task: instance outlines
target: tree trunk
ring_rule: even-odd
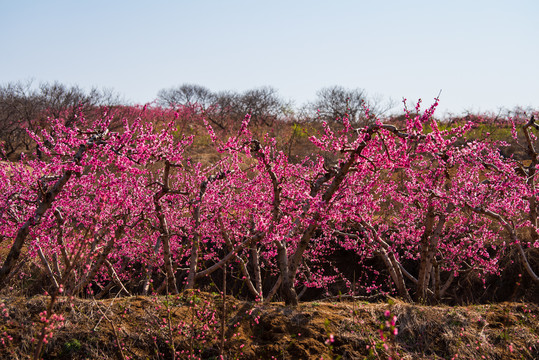
[[[123,227],[117,228],[113,237],[106,243],[105,247],[102,252],[98,257],[94,265],[87,275],[82,279],[80,283],[78,283],[72,293],[74,295],[80,293],[93,279],[101,268],[108,256],[112,249],[116,239],[120,237],[123,231]]]
[[[162,212],[161,206],[159,203],[159,197],[155,197],[154,202],[155,208],[160,225],[160,239],[163,245],[163,252],[164,262],[167,279],[168,287],[168,291],[174,294],[179,293],[176,285],[176,281],[173,269],[170,247],[170,235],[167,221],[164,214]]]
[[[435,216],[434,211],[434,207],[430,204],[429,204],[426,215],[424,229],[421,240],[420,263],[419,274],[417,279],[418,281],[416,288],[415,300],[421,302],[426,301],[426,295],[428,283],[427,281],[428,273],[428,258],[432,255],[433,257],[433,251],[430,247],[431,242],[430,239],[432,235],[432,230],[434,226]]]
[[[425,302],[427,298],[428,287],[432,271],[434,258],[437,250],[439,240],[447,219],[447,214],[449,213],[455,208],[453,204],[448,204],[445,210],[445,213],[439,215],[435,230],[432,231],[435,215],[431,206],[429,206],[427,217],[427,222],[425,227],[425,231],[423,235],[420,263],[420,268],[416,293],[416,301],[421,302]]]
[[[251,262],[253,269],[255,284],[254,284],[257,292],[259,293],[258,299],[259,301],[263,301],[263,297],[262,282],[260,265],[259,260],[259,252],[256,246],[251,247]]]
[[[168,291],[177,294],[178,292],[173,268],[172,259],[170,248],[170,233],[167,220],[164,214],[159,200],[169,192],[169,176],[171,164],[168,160],[165,163],[163,178],[163,184],[159,192],[154,195],[154,206],[157,217],[159,221],[160,239],[163,245],[163,252],[164,262],[167,279]]]
[[[288,256],[287,255],[287,250],[284,242],[276,241],[277,249],[277,258],[278,264],[281,274],[281,288],[282,292],[285,302],[285,304],[295,306],[298,304],[298,300],[297,295],[294,288],[294,279],[289,268]]]
[[[388,243],[381,239],[376,230],[372,225],[365,221],[362,221],[361,224],[371,232],[374,240],[380,245],[379,253],[385,263],[387,268],[400,296],[407,301],[412,302],[410,295],[405,283],[403,274],[402,265],[398,261],[395,256]],[[407,272],[406,274],[411,277]]]
[[[50,189],[43,194],[42,199],[33,214],[19,229],[11,248],[1,269],[0,270],[0,290],[2,290],[5,285],[5,281],[18,260],[23,246],[31,228],[39,223],[46,212],[52,205],[56,197],[62,190],[73,174],[73,170],[66,170],[63,174]],[[88,145],[80,145],[78,150],[73,158],[73,162],[78,165],[84,153],[95,144],[95,139],[88,140]],[[103,133],[102,137],[107,133]]]
[[[523,129],[527,144],[527,153],[531,160],[530,166],[525,167],[529,170],[526,174],[527,179],[526,181],[530,189],[535,194],[536,187],[535,178],[538,162],[538,155],[533,142],[530,127],[536,125],[534,116],[532,116],[527,124],[523,125]],[[537,199],[535,195],[529,197],[529,219],[533,227],[530,232],[533,241],[539,240],[539,235],[536,230],[538,226],[538,222]]]

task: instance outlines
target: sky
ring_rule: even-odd
[[[92,87],[114,89],[127,102],[140,104],[154,101],[159,90],[189,83],[202,85],[214,91],[227,90],[242,91],[263,86],[275,87],[283,99],[293,101],[297,107],[315,99],[318,89],[334,85],[364,89],[370,96],[385,100],[392,99],[400,111],[403,97],[413,102],[420,98],[429,106],[441,90],[439,114],[494,111],[517,106],[539,108],[539,0],[484,1],[480,0],[428,1],[367,0],[361,1],[276,0],[268,1],[210,0],[144,1],[84,0],[72,1],[0,0],[0,85],[18,81],[59,82],[88,89]]]

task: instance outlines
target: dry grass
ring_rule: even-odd
[[[401,359],[451,359],[458,355],[458,359],[539,359],[539,308],[536,304],[508,303],[460,307],[412,305],[398,301],[374,303],[344,301],[340,302],[306,302],[293,309],[279,302],[263,305],[240,301],[228,296],[225,337],[225,353],[229,359],[325,359],[387,359],[391,354]],[[55,305],[55,312],[64,316],[64,324],[55,332],[45,348],[43,359],[116,359],[122,357],[115,343],[120,342],[127,359],[171,359],[171,337],[176,351],[184,351],[177,358],[187,358],[191,348],[197,358],[214,359],[219,357],[220,324],[222,300],[219,294],[201,293],[195,297],[184,295],[176,297],[133,297],[99,300],[60,298]],[[31,298],[0,298],[7,310],[0,318],[0,336],[7,345],[0,345],[1,358],[24,359],[31,358],[34,338],[40,330],[39,313],[44,310],[49,299],[43,296]],[[386,341],[387,350],[380,340],[379,330],[387,310],[397,317],[398,335]],[[326,343],[331,334],[334,339],[334,343]],[[366,349],[375,343],[374,351]]]

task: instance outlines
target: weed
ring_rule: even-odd
[[[396,344],[395,339],[398,333],[397,320],[397,316],[392,313],[391,308],[394,304],[393,300],[389,299],[388,302],[390,309],[384,311],[383,316],[379,316],[379,326],[378,330],[379,336],[379,340],[375,341],[369,336],[370,344],[366,346],[369,351],[369,359],[380,359],[380,353],[385,353],[388,355],[388,359],[392,360],[398,359],[400,355],[396,349]]]
[[[68,355],[68,354],[72,354],[80,351],[82,347],[82,346],[79,340],[75,339],[72,339],[64,344],[63,350],[63,354]]]

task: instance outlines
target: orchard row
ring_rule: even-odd
[[[104,297],[113,286],[129,293],[170,292],[196,288],[197,283],[226,267],[237,273],[252,298],[270,301],[278,291],[288,304],[296,304],[307,288],[327,288],[338,281],[355,291],[390,291],[407,300],[426,301],[442,299],[462,274],[473,272],[481,276],[502,272],[501,259],[509,252],[516,252],[527,277],[538,283],[537,266],[528,258],[539,246],[536,176],[538,157],[533,129],[539,127],[532,116],[524,121],[511,118],[513,140],[520,138],[528,160],[502,156],[501,149],[508,144],[488,139],[472,140],[465,138],[474,125],[470,122],[441,130],[433,116],[437,101],[430,108],[407,110],[402,128],[375,119],[366,127],[357,127],[345,117],[340,125],[324,125],[322,131],[308,138],[317,150],[303,159],[291,159],[269,134],[257,139],[250,130],[248,114],[235,135],[226,137],[217,134],[203,118],[208,138],[220,155],[211,164],[193,160],[187,152],[198,139],[185,131],[185,121],[204,114],[193,114],[193,107],[167,108],[133,108],[119,120],[118,114],[104,112],[97,120],[87,120],[81,112],[67,123],[63,118],[51,119],[43,130],[28,133],[36,145],[36,156],[22,158],[20,162],[3,162],[0,169],[0,241],[1,253],[0,290],[21,279],[20,266],[27,259],[40,268],[53,290],[75,295],[90,291]],[[373,277],[357,273],[353,279],[333,263],[336,255],[349,254],[359,261],[378,260],[384,267],[372,270],[380,275],[372,282]],[[365,273],[369,268],[349,263]]]

